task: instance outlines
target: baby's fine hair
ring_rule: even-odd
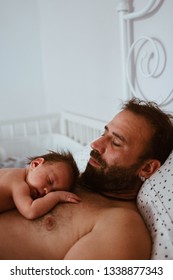
[[[59,152],[49,151],[49,153],[37,156],[29,157],[28,158],[28,163],[29,165],[32,161],[37,159],[38,158],[42,158],[44,159],[46,163],[51,163],[49,164],[60,162],[64,162],[70,166],[72,170],[73,178],[73,183],[75,182],[79,175],[79,170],[73,156],[71,152],[67,151],[63,151]]]

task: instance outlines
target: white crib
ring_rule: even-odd
[[[34,155],[39,155],[45,153],[49,150],[63,150],[67,149],[73,153],[75,153],[100,135],[104,128],[105,122],[76,114],[69,112],[64,112],[56,114],[22,119],[3,121],[0,122],[0,156],[1,160],[6,158],[13,157],[26,157]]]

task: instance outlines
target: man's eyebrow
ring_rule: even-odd
[[[125,137],[115,132],[112,132],[112,134],[117,138],[121,140],[119,141],[126,142],[127,144],[127,140],[124,138]],[[105,127],[106,132],[107,131],[109,131],[109,129],[107,125]]]

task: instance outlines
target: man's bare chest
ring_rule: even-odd
[[[95,222],[96,217],[101,210],[101,208],[95,205],[90,204],[86,203],[80,203],[76,204],[68,203],[64,203],[56,206],[52,211],[47,214],[42,218],[41,218],[39,223],[41,227],[42,227],[47,231],[56,231],[56,235],[59,232],[63,231],[63,234],[70,231],[71,233],[76,234],[80,231],[83,226],[84,228],[86,223],[88,229],[89,228],[92,227]]]
[[[65,203],[56,206],[53,210],[40,219],[35,221],[35,228],[39,237],[39,241],[44,239],[44,248],[42,251],[43,254],[43,250],[47,251],[50,255],[46,258],[55,259],[63,259],[68,251],[73,247],[76,242],[91,231],[97,221],[98,216],[100,211],[99,207],[95,207],[91,205],[81,203],[77,204]]]

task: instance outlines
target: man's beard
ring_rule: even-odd
[[[104,161],[96,150],[92,150],[90,155],[100,163],[101,167],[97,168],[93,167],[89,162],[86,168],[82,174],[79,182],[91,190],[101,193],[106,193],[112,195],[112,196],[121,194],[125,194],[129,195],[135,193],[136,195],[138,190],[141,185],[141,181],[138,175],[137,176],[137,171],[141,165],[141,161],[134,164],[129,167],[122,167],[114,165],[108,167],[105,161]]]

